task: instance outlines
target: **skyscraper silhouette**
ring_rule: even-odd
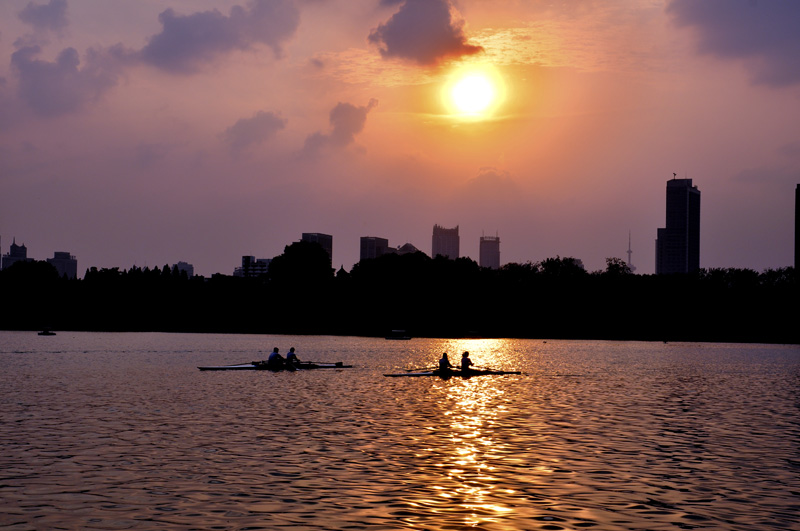
[[[657,229],[656,252],[656,274],[687,273],[699,270],[700,240],[700,191],[692,183],[692,179],[674,179],[667,181],[666,194],[666,227]]]
[[[432,237],[432,257],[439,255],[452,259],[455,259],[459,257],[460,238],[458,233],[459,227],[457,226],[452,229],[447,229],[438,225],[434,225]]]
[[[799,266],[800,268],[800,184],[797,184],[795,202],[795,234],[794,265],[796,274]]]
[[[481,267],[496,269],[500,269],[500,241],[499,236],[480,236],[479,258]]]

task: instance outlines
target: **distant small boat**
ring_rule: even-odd
[[[57,334],[56,333],[48,329],[45,329],[38,333],[39,336],[54,336]]]
[[[384,338],[387,340],[409,340],[413,338],[407,334],[405,330],[392,330],[390,334]]]
[[[445,378],[456,376],[467,378],[474,376],[491,375],[505,375],[514,374],[519,375],[522,371],[510,371],[490,369],[472,369],[465,372],[454,368],[453,370],[442,372],[438,370],[418,371],[411,371],[403,373],[397,373],[383,374],[387,377],[412,377],[435,376],[439,376]]]
[[[352,368],[352,365],[346,365],[341,362],[327,363],[305,362],[301,362],[293,366],[279,366],[277,367],[268,365],[265,361],[254,361],[250,362],[231,365],[215,366],[199,366],[198,369],[202,371],[239,370],[267,370],[275,372],[282,371],[306,370],[315,369],[331,369]]]

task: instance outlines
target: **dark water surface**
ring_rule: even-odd
[[[283,529],[668,530],[680,529],[769,530],[800,529],[800,349],[796,346],[571,341],[384,339],[232,335],[60,333],[52,338],[30,333],[0,332],[0,525],[4,529],[162,529],[261,530]],[[242,362],[263,358],[272,347],[297,347],[301,360],[344,361],[356,368],[285,373],[255,372],[199,372],[195,366]],[[524,374],[470,378],[384,378],[382,373],[432,364],[445,350],[454,358],[468,349],[475,364],[522,370]]]

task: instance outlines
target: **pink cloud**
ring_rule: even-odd
[[[227,52],[250,49],[254,44],[264,44],[271,48],[276,56],[280,56],[282,43],[292,37],[299,23],[299,12],[292,0],[255,0],[246,7],[234,6],[227,17],[217,10],[194,13],[190,15],[180,15],[170,8],[158,15],[163,30],[150,38],[148,43],[141,51],[141,58],[144,62],[166,71],[183,74],[194,73],[204,64]]]

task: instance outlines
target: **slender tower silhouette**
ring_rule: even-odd
[[[627,264],[631,272],[635,272],[636,268],[632,263],[632,259],[631,257],[633,252],[631,248],[631,234],[629,230],[629,241],[628,250],[626,251],[628,256]]]
[[[692,179],[678,179],[674,173],[672,179],[667,181],[666,192],[666,227],[657,229],[656,252],[656,274],[685,273],[693,272],[699,269],[700,239],[700,191],[692,184]]]

